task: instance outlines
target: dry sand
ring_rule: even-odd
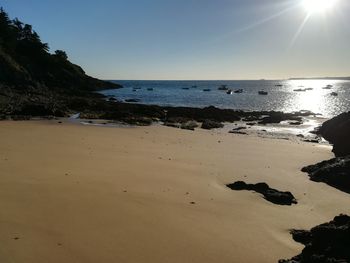
[[[199,130],[194,132],[156,126],[140,128],[109,128],[43,121],[0,122],[0,262],[9,263],[132,262],[174,262],[178,263],[191,262],[276,262],[281,258],[288,258],[299,253],[303,247],[293,241],[287,230],[294,228],[308,228],[327,221],[340,213],[350,213],[350,196],[324,184],[309,181],[307,175],[300,172],[300,168],[331,157],[330,148],[304,143],[299,144],[284,140],[268,139]],[[224,185],[241,179],[249,183],[266,182],[272,187],[293,192],[299,203],[293,206],[280,206],[267,202],[258,193],[243,191],[232,191]]]

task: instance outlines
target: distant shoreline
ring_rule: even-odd
[[[348,77],[299,77],[283,79],[104,79],[104,81],[106,81],[114,83],[118,81],[156,81],[173,82],[171,81],[185,82],[192,81],[203,82],[214,81],[212,82],[223,81],[273,81],[277,81],[298,80],[350,80],[350,76]]]
[[[350,77],[312,77],[310,78],[290,78],[287,80],[350,80]]]

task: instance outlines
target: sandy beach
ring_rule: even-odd
[[[119,128],[88,126],[56,121],[36,121],[18,122],[2,121],[0,125],[0,261],[8,263],[49,263],[142,262],[183,262],[273,262],[299,254],[303,246],[293,241],[289,230],[295,228],[307,229],[331,219],[341,213],[350,213],[350,196],[325,184],[312,182],[300,169],[304,166],[332,158],[331,148],[326,146],[250,136],[229,134],[225,132],[198,130],[194,132],[160,126]],[[239,180],[249,183],[265,182],[277,190],[291,191],[298,201],[297,205],[281,206],[270,203],[254,192],[229,190],[225,185]]]

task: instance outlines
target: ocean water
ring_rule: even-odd
[[[250,111],[269,110],[288,112],[303,110],[308,110],[320,114],[326,118],[332,117],[346,111],[350,111],[350,81],[342,80],[293,80],[271,81],[267,80],[249,81],[135,81],[117,80],[113,82],[117,82],[125,87],[121,89],[111,90],[107,90],[100,92],[105,95],[114,97],[122,101],[129,99],[135,99],[140,100],[139,103],[167,106],[179,106],[204,107],[212,105],[221,108],[225,108]],[[217,90],[220,85],[226,85],[231,90],[243,89],[242,93],[229,95],[224,91]],[[269,95],[258,95],[259,90],[267,91]],[[307,88],[311,89],[304,91],[294,91],[297,89],[305,89]],[[336,96],[331,96],[332,91],[338,94]],[[210,91],[202,91],[205,89],[210,89]],[[325,89],[328,84],[330,88]]]

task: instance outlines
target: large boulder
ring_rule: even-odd
[[[350,217],[346,215],[341,215],[334,218],[331,222],[319,225],[313,228],[309,231],[301,230],[295,230],[291,231],[294,240],[305,245],[302,253],[288,260],[280,260],[279,263],[343,263],[350,262]]]
[[[323,182],[344,192],[350,193],[350,156],[345,157],[340,157],[318,163],[317,164],[308,166],[303,168],[302,171],[308,173],[311,180],[317,182]]]
[[[334,118],[323,123],[323,125],[319,128],[318,133],[328,141],[333,144],[333,151],[336,156],[341,156],[350,155],[350,112],[340,114],[340,115]]]

